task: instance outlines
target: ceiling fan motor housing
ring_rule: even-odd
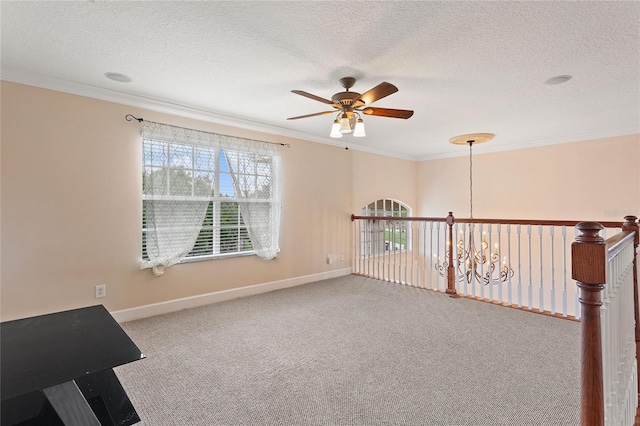
[[[360,93],[354,92],[350,92],[346,91],[344,92],[340,92],[333,95],[331,99],[334,104],[336,108],[346,107],[357,108],[365,105],[363,100],[358,100],[354,105],[353,100],[360,96]]]

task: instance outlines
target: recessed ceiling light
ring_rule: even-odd
[[[572,75],[560,75],[551,78],[545,81],[545,84],[550,85],[556,85],[564,83],[572,79]]]
[[[106,75],[105,76],[110,79],[118,82],[125,83],[131,82],[132,80],[131,78],[123,74],[112,72],[108,72],[104,74]]]

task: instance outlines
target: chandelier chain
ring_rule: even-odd
[[[473,219],[473,180],[472,178],[473,174],[472,149],[473,141],[468,141],[469,145],[470,152],[469,161],[469,167],[470,173],[469,171],[470,192],[470,218]]]

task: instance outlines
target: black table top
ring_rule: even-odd
[[[144,358],[143,354],[110,314],[101,304],[89,307],[0,323],[0,398],[4,400],[79,378],[103,370]]]

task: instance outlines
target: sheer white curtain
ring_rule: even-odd
[[[276,145],[261,142],[236,138],[224,137],[221,140],[228,168],[231,175],[236,196],[239,200],[238,207],[256,255],[264,259],[273,259],[279,252],[279,236],[281,209],[280,170],[280,155]]]
[[[141,268],[152,268],[154,275],[162,275],[165,268],[181,261],[192,249],[199,234],[213,191],[214,179],[204,179],[194,173],[197,161],[211,161],[215,164],[217,141],[211,134],[152,122],[145,121],[143,131],[143,161],[145,165],[143,187],[146,221],[146,248],[148,259],[141,262]]]
[[[273,259],[279,252],[279,234],[281,207],[280,174],[280,154],[277,144],[216,134],[151,122],[144,121],[143,136],[143,253],[142,268],[152,268],[155,275],[161,275],[166,267],[176,264],[185,258],[210,259],[216,256],[232,254],[223,245],[227,241],[223,235],[241,239],[245,229],[253,251],[263,259]],[[223,207],[236,204],[243,223],[221,216]]]

